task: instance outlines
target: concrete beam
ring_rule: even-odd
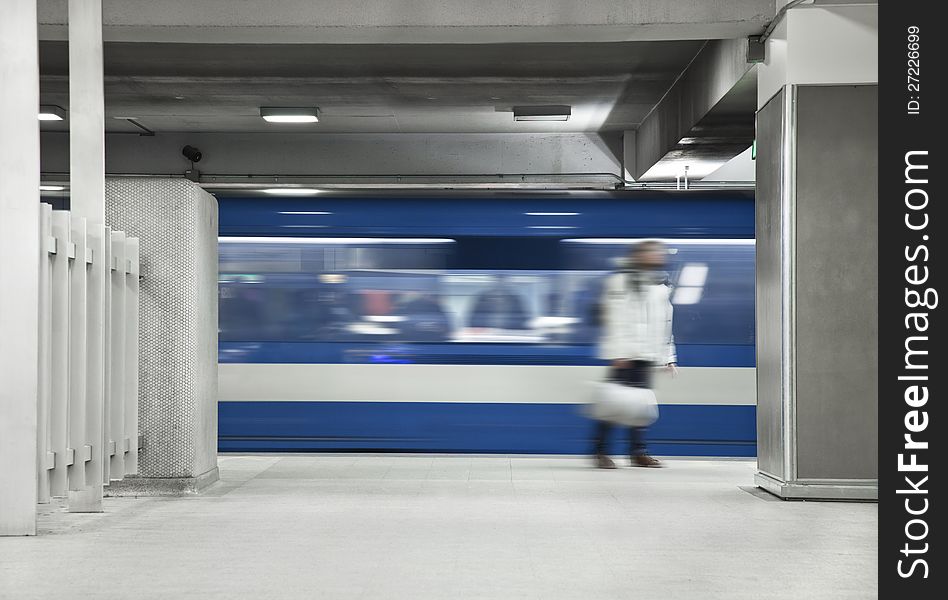
[[[621,139],[619,135],[578,134],[301,134],[160,133],[152,137],[122,134],[108,134],[106,140],[106,171],[111,174],[181,175],[191,166],[181,154],[181,148],[187,144],[199,147],[205,157],[194,166],[207,175],[264,176],[325,175],[351,176],[366,175],[436,175],[453,176],[483,174],[607,173],[620,174]],[[42,135],[43,173],[60,173],[68,172],[68,135],[50,131]]]
[[[105,41],[205,42],[210,43],[487,43],[532,42],[595,42],[647,40],[735,38],[760,33],[775,13],[774,0],[664,0],[577,2],[573,0],[521,0],[513,4],[505,0],[320,0],[274,0],[270,2],[236,2],[229,0],[127,0],[107,3],[104,18]],[[44,39],[65,39],[66,0],[39,0],[40,36]]]
[[[752,143],[756,100],[756,68],[746,62],[746,39],[710,41],[700,52],[674,85],[637,130],[634,158],[626,161],[627,167],[636,180],[675,180],[675,171],[682,162],[691,163],[690,175],[697,179],[711,172],[744,150]],[[664,162],[658,170],[654,168]]]

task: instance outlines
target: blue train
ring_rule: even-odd
[[[553,453],[588,453],[591,424],[581,410],[605,369],[597,358],[594,307],[602,280],[637,239],[656,238],[666,240],[680,370],[679,378],[657,377],[661,419],[648,433],[654,454],[752,456],[755,452],[754,195],[738,191],[655,192],[651,191],[590,192],[325,194],[312,197],[220,198],[220,450],[225,451],[355,451]]]

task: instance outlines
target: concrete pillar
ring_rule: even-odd
[[[103,39],[102,38],[102,0],[69,1],[69,57],[70,209],[74,216],[84,217],[90,225],[104,224],[105,219],[104,185],[105,180]]]
[[[110,177],[106,183],[106,216],[108,225],[140,238],[139,403],[139,431],[142,438],[138,475],[109,483],[107,495],[178,495],[194,493],[217,480],[217,339],[218,227],[216,199],[192,182],[183,179],[135,178]]]
[[[38,374],[39,189],[40,182],[38,109],[39,105],[39,81],[36,0],[9,0],[4,2],[0,19],[0,535],[34,535],[37,497],[36,476],[36,421]]]
[[[877,232],[878,96],[876,64],[877,7],[873,5],[791,9],[768,42],[766,63],[759,70],[759,108],[757,116],[757,282],[758,485],[784,498],[875,499],[878,495],[877,435],[877,299]]]
[[[107,235],[100,230],[104,223],[104,155],[104,87],[102,21],[102,0],[74,0],[69,2],[69,72],[70,178],[70,209],[74,216],[85,218],[90,235],[89,244],[95,257],[104,257],[93,261],[87,302],[90,312],[87,333],[89,369],[87,375],[86,423],[90,440],[101,440],[106,388],[106,304],[106,277],[109,267],[105,264]],[[91,459],[86,465],[86,482],[92,483],[69,491],[69,511],[74,512],[101,512],[103,471],[107,453],[104,448],[94,448]]]

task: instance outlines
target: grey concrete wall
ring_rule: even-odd
[[[205,156],[196,166],[204,173],[240,175],[253,174],[304,174],[308,175],[423,174],[451,175],[514,173],[620,173],[621,140],[619,134],[604,136],[593,134],[281,134],[171,133],[152,137],[111,133],[106,140],[106,172],[112,174],[182,174],[190,165],[180,152],[186,143],[199,147]],[[68,136],[60,133],[44,133],[42,137],[42,169],[44,173],[68,172]]]
[[[182,179],[108,178],[106,182],[106,223],[141,239],[140,325],[140,383],[139,430],[144,440],[139,459],[139,475],[143,478],[196,478],[216,470],[217,428],[217,231],[217,201],[193,183]]]

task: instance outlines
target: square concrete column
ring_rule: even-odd
[[[12,0],[0,6],[0,535],[34,535],[36,530],[37,476],[37,408],[39,365],[38,357],[40,225],[39,187],[40,181],[38,109],[39,103],[39,80],[36,0]]]
[[[117,178],[106,180],[106,223],[140,239],[140,354],[139,429],[143,441],[139,457],[139,476],[113,482],[105,492],[110,495],[173,495],[193,493],[217,479],[217,372],[218,304],[217,291],[218,257],[217,250],[218,216],[216,199],[192,182],[183,179]]]
[[[878,85],[786,85],[759,109],[757,125],[757,285],[758,485],[784,498],[875,500],[878,494],[877,435],[878,376],[877,318],[878,314],[877,236]]]

